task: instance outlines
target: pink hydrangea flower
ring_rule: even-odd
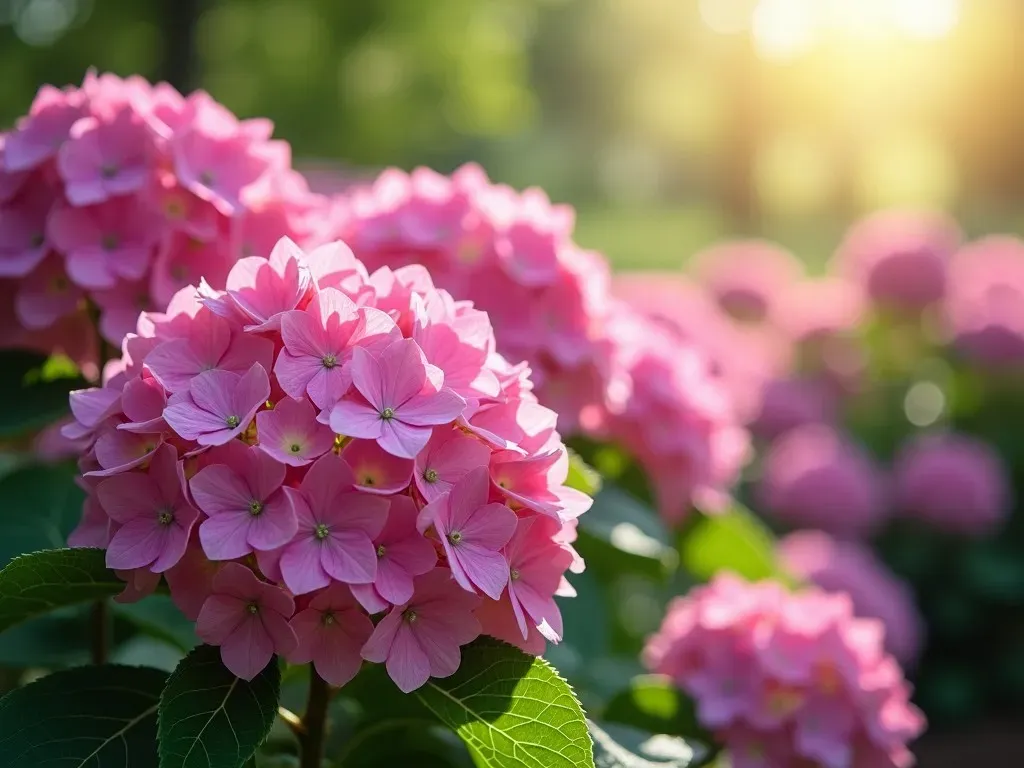
[[[374,628],[370,619],[362,612],[346,586],[335,584],[319,593],[309,601],[308,607],[300,611],[291,619],[290,624],[298,639],[297,647],[289,656],[289,662],[299,664],[312,662],[317,672],[325,681],[334,686],[342,686],[356,676],[362,664],[361,649],[370,637]]]
[[[370,662],[386,663],[388,673],[402,691],[407,693],[420,687],[431,677],[448,677],[457,670],[461,659],[460,648],[480,635],[480,626],[470,611],[477,605],[479,598],[459,588],[451,579],[447,569],[437,568],[416,578],[414,595],[408,602],[394,607],[377,625],[362,650],[362,657]]]
[[[383,449],[398,457],[413,458],[428,444],[434,426],[450,422],[462,412],[465,402],[461,397],[443,386],[443,378],[438,369],[429,366],[417,344],[412,339],[400,339],[376,354],[361,347],[354,347],[351,366],[352,385],[355,391],[334,404],[330,412],[330,426],[336,433],[377,441]]]
[[[281,487],[286,475],[286,467],[257,447],[247,447],[236,440],[213,450],[205,459],[208,463],[188,482],[195,504],[208,516],[199,527],[199,537],[206,555],[213,560],[228,560],[241,557],[255,550],[273,550],[291,541],[298,529],[296,517],[291,500]]]
[[[990,446],[966,435],[948,434],[923,436],[910,441],[902,447],[896,459],[894,469],[895,501],[899,512],[910,517],[915,517],[941,529],[956,533],[978,536],[992,534],[1012,510],[1010,471],[998,453]]]
[[[244,255],[265,255],[282,234],[303,241],[319,229],[317,213],[327,201],[311,192],[291,168],[288,146],[270,139],[268,121],[240,121],[204,93],[184,97],[164,82],[153,86],[141,78],[88,74],[80,87],[42,87],[27,114],[10,133],[0,135],[0,288],[7,288],[7,278],[30,278],[35,289],[22,291],[18,314],[2,321],[4,345],[33,347],[45,352],[67,351],[96,320],[80,300],[74,312],[57,314],[51,296],[39,290],[50,270],[42,264],[48,254],[64,265],[71,295],[100,309],[99,330],[108,342],[119,347],[140,311],[166,304],[176,291],[205,277],[208,283],[223,289],[230,266]],[[258,241],[259,251],[248,251],[251,230],[262,220],[264,235]],[[95,364],[97,349],[75,350],[75,355]],[[208,154],[215,145],[221,153],[212,159]]]
[[[389,504],[385,499],[356,492],[351,471],[341,458],[328,453],[313,463],[297,490],[285,489],[292,501],[298,521],[298,530],[293,540],[284,547],[281,557],[281,571],[285,582],[294,594],[303,594],[326,586],[334,579],[348,584],[372,583],[376,575],[377,559],[372,539],[384,528]]]
[[[165,447],[154,454],[148,472],[128,472],[106,479],[97,486],[96,493],[103,508],[113,521],[119,524],[108,545],[106,559],[108,567],[118,569],[148,568],[157,573],[165,571],[175,565],[184,554],[190,532],[199,515],[186,498],[184,476],[181,464],[170,447]]]
[[[205,601],[196,622],[196,633],[204,642],[220,646],[222,659],[226,667],[239,678],[251,680],[265,668],[275,653],[285,656],[294,652],[298,643],[296,635],[288,620],[294,612],[294,601],[285,591],[273,585],[260,581],[250,569],[237,563],[227,563],[215,576],[212,583],[213,593]]]
[[[718,244],[697,255],[694,260],[694,270],[698,278],[706,287],[712,297],[726,314],[740,321],[754,323],[774,322],[777,318],[780,307],[786,301],[788,292],[803,276],[803,265],[792,254],[770,243],[758,241],[738,241]]]
[[[671,603],[661,628],[644,649],[644,662],[652,671],[666,675],[696,700],[698,718],[725,747],[733,765],[749,767],[812,764],[837,768],[850,765],[907,768],[914,762],[906,745],[924,730],[924,716],[909,702],[910,690],[896,661],[882,650],[883,630],[877,620],[854,618],[849,597],[808,588],[791,593],[773,582],[749,584],[725,573]]]
[[[487,469],[480,467],[468,473],[446,493],[424,507],[420,513],[418,527],[422,532],[432,526],[441,542],[454,578],[466,590],[478,589],[494,600],[499,598],[509,578],[508,564],[502,552],[515,530],[517,519],[514,512],[502,503],[490,501],[491,487]]]
[[[375,281],[342,244],[323,246],[308,254],[282,239],[269,259],[254,258],[220,291],[207,283],[178,290],[164,312],[143,312],[122,345],[123,357],[106,365],[102,386],[71,394],[72,416],[60,435],[77,452],[86,503],[72,542],[103,547],[126,586],[118,600],[138,600],[155,590],[164,573],[172,598],[206,641],[221,645],[223,662],[238,675],[253,677],[278,653],[294,663],[312,663],[324,678],[340,686],[353,677],[362,657],[387,662],[390,675],[406,690],[419,686],[431,675],[449,675],[459,666],[460,648],[483,631],[539,654],[562,634],[561,620],[553,596],[575,594],[564,573],[583,571],[583,562],[573,548],[575,517],[590,501],[564,487],[566,451],[556,430],[556,414],[536,401],[527,365],[511,364],[494,351],[488,316],[436,290],[427,271],[416,265],[376,273]],[[320,384],[292,373],[310,368],[289,329],[296,318],[309,318],[317,344],[334,354],[338,376]],[[466,398],[445,385],[445,370],[429,361],[415,338],[425,327],[417,318],[430,320],[429,348],[453,373]],[[520,466],[505,491],[493,482],[490,471],[503,463]],[[370,421],[399,424],[365,434]],[[370,614],[383,615],[375,630]]]
[[[796,576],[831,592],[845,592],[850,596],[857,617],[879,619],[885,627],[885,644],[888,651],[905,667],[914,668],[922,647],[924,626],[910,587],[892,574],[870,549],[859,543],[838,541],[820,531],[797,531],[778,541],[777,550],[782,565]]]

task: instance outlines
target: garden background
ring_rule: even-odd
[[[202,87],[240,116],[268,116],[315,189],[330,193],[371,177],[382,167],[427,165],[445,173],[468,161],[479,162],[495,182],[542,187],[554,201],[576,206],[576,242],[606,254],[616,270],[681,271],[694,254],[724,238],[764,237],[791,249],[813,272],[823,268],[852,222],[870,211],[895,206],[936,208],[953,214],[969,238],[994,233],[1019,233],[1024,222],[1024,105],[1012,96],[1022,86],[1018,58],[1024,6],[1014,0],[389,0],[354,4],[324,0],[0,0],[0,125],[8,126],[25,111],[41,83],[78,83],[87,67],[169,81],[183,91]],[[730,565],[759,576],[775,567],[729,554],[709,565],[699,560],[718,541],[733,553],[761,535],[758,529],[683,545],[641,502],[606,496],[595,505],[590,540],[580,545],[592,566],[576,584],[581,596],[566,608],[566,641],[547,656],[575,685],[584,705],[602,709],[642,667],[636,655],[644,638],[659,627],[667,597],[690,588],[694,572]],[[982,755],[1020,755],[1020,738],[995,746],[1004,729],[953,673],[938,697],[946,709],[920,747],[926,768],[966,744],[970,732]],[[157,645],[122,648],[121,660],[152,659]]]

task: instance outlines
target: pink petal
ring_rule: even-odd
[[[231,468],[222,464],[215,464],[203,468],[193,477],[189,483],[193,498],[198,506],[208,515],[215,516],[243,511],[248,514],[249,506],[253,500],[253,494],[247,483]]]
[[[379,446],[396,457],[414,459],[425,447],[429,441],[432,433],[432,427],[412,426],[400,421],[396,418],[388,420],[378,419],[382,426],[381,434],[378,440]]]
[[[384,433],[385,423],[376,409],[365,401],[359,401],[350,397],[337,401],[330,412],[330,427],[335,433],[352,437],[371,439],[379,439]]]
[[[221,657],[226,667],[236,676],[245,680],[252,680],[269,664],[274,654],[274,642],[259,617],[249,614],[221,644]]]
[[[408,487],[412,478],[414,463],[408,460],[396,457],[381,449],[375,440],[357,440],[348,443],[342,451],[342,456],[352,468],[358,488],[366,493],[386,495],[394,494]]]
[[[332,577],[342,582],[356,584],[373,582],[376,575],[377,561],[375,549],[369,537],[365,533],[350,531],[333,532],[321,545],[321,563],[324,571]]]
[[[253,519],[248,529],[248,542],[255,550],[271,550],[285,545],[297,534],[298,524],[292,505],[285,494],[280,493],[273,496],[264,503],[263,512]]]
[[[232,395],[232,402],[240,417],[243,424],[247,424],[261,405],[266,402],[270,395],[270,384],[267,372],[259,363],[255,363],[240,379]]]
[[[297,595],[305,594],[329,585],[330,577],[321,565],[322,544],[311,535],[300,534],[300,536],[285,548],[280,560],[280,566],[283,579],[289,590]]]
[[[389,557],[379,559],[374,584],[376,591],[382,599],[396,605],[408,602],[413,596],[413,577],[402,565]],[[431,545],[431,553],[434,557],[431,567],[437,562]],[[423,541],[429,546],[429,542]]]
[[[449,517],[446,526],[446,530],[461,530],[479,507],[487,504],[491,486],[488,469],[484,467],[479,467],[467,473],[461,481],[453,486],[449,496]]]
[[[289,617],[273,610],[269,610],[261,605],[260,616],[264,629],[272,641],[275,653],[285,656],[293,652],[298,643],[298,639],[288,620]]]
[[[416,634],[409,624],[403,621],[396,634],[387,659],[386,666],[389,675],[403,693],[408,693],[422,686],[430,678],[430,660],[417,640]]]
[[[106,563],[109,568],[125,570],[150,566],[162,553],[166,545],[170,526],[160,525],[155,516],[149,517],[141,517],[130,520],[119,528],[114,534],[106,551]]]
[[[399,419],[406,423],[418,426],[423,426],[445,424],[452,422],[461,415],[466,406],[466,401],[449,388],[443,388],[435,394],[415,396],[404,403],[396,412]]]
[[[209,517],[199,526],[199,537],[204,551],[211,560],[232,560],[248,554],[252,551],[248,533],[253,520],[248,511],[225,512]]]
[[[489,503],[476,509],[458,530],[462,533],[464,540],[491,550],[498,550],[505,546],[515,531],[518,519],[515,513],[505,505],[498,503]]]
[[[464,577],[494,600],[499,599],[509,578],[509,566],[502,553],[464,541],[447,549],[450,562],[454,556],[464,573]],[[457,578],[461,586],[466,587],[462,580]],[[455,567],[452,575],[456,574]]]
[[[361,650],[362,657],[366,660],[375,663],[382,663],[387,660],[399,629],[403,623],[401,614],[405,606],[397,606],[380,620]]]
[[[124,524],[140,517],[155,522],[157,504],[155,484],[149,476],[140,472],[132,472],[113,477],[103,481],[97,487],[97,496],[107,514],[115,521]]]
[[[225,639],[231,635],[245,619],[247,612],[246,602],[236,597],[222,594],[213,594],[206,599],[199,613],[196,623],[196,632],[198,637],[205,642],[216,645],[223,643]]]
[[[354,386],[366,399],[375,413],[379,414],[384,407],[393,405],[384,402],[385,392],[385,374],[380,362],[374,354],[361,347],[354,347],[350,364],[350,372]]]

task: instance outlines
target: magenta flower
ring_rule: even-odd
[[[303,263],[304,253],[289,237],[283,237],[276,245],[268,258],[254,257],[243,258],[235,263],[228,275],[226,297],[214,302],[207,302],[207,306],[219,313],[217,306],[232,307],[252,322],[244,327],[246,331],[279,331],[283,314],[296,308],[311,286],[311,276],[308,269]]]
[[[33,169],[55,155],[77,120],[83,116],[83,100],[78,95],[46,85],[42,87],[33,102],[28,116],[20,120],[16,130],[7,135],[4,162],[8,171],[25,171]]]
[[[415,321],[411,336],[421,348],[427,361],[444,371],[445,385],[464,397],[496,397],[501,390],[496,374],[482,364],[494,348],[493,331],[487,314],[473,308],[468,302],[457,303],[445,292],[435,292],[424,301]]]
[[[150,459],[163,441],[162,436],[151,434],[138,434],[111,428],[103,431],[97,438],[93,448],[95,457],[101,468],[85,473],[87,477],[108,477],[140,466]]]
[[[519,519],[515,531],[505,548],[504,554],[508,563],[509,573],[507,589],[510,603],[523,639],[527,639],[531,628],[535,626],[547,640],[558,643],[563,633],[561,613],[553,598],[558,590],[564,573],[572,565],[573,555],[554,540],[551,533],[552,521],[539,517]]]
[[[266,401],[270,394],[270,385],[266,370],[256,362],[244,375],[222,370],[211,370],[200,374],[193,379],[187,392],[179,392],[172,395],[164,412],[164,418],[169,426],[186,440],[193,440],[204,446],[222,445],[242,433],[248,426],[257,411]]]
[[[369,618],[363,613],[345,585],[335,584],[320,592],[311,600],[307,608],[298,612],[291,620],[290,624],[298,639],[297,647],[288,657],[289,662],[295,664],[313,663],[317,673],[332,686],[341,687],[355,677],[362,664],[361,650],[373,632],[373,625]]]
[[[199,527],[199,537],[206,555],[213,560],[229,560],[244,556],[255,550],[271,550],[290,542],[297,530],[297,521],[291,501],[281,488],[286,472],[286,467],[255,446],[249,447],[238,441],[230,441],[204,457],[209,463],[190,480],[189,484],[195,503],[209,516]]]
[[[415,486],[429,503],[448,491],[469,472],[477,467],[486,466],[490,457],[490,449],[486,444],[458,429],[436,430],[425,448],[417,455],[415,467]]]
[[[391,344],[378,354],[359,347],[354,348],[351,366],[354,391],[336,403],[330,413],[330,426],[337,433],[355,437],[377,440],[383,449],[396,456],[413,459],[431,438],[432,426],[451,422],[462,412],[466,402],[458,395],[443,386],[439,370],[427,364],[420,349],[412,339],[402,339]]]
[[[164,574],[172,601],[185,617],[195,622],[206,600],[213,592],[213,579],[225,564],[221,561],[212,561],[207,556],[198,540],[197,536],[193,534],[181,560]]]
[[[295,633],[288,622],[294,610],[294,600],[280,588],[260,581],[251,570],[237,563],[227,563],[213,579],[213,592],[204,603],[197,620],[196,633],[202,641],[221,646],[221,658],[227,668],[240,679],[251,680],[270,663],[275,653],[286,656],[294,651],[298,642]]]
[[[525,507],[555,519],[572,519],[586,512],[593,502],[588,496],[563,485],[568,473],[568,455],[561,446],[557,449],[525,458],[514,451],[498,451],[491,456],[491,478],[501,492],[516,508]]]
[[[306,310],[287,312],[281,317],[281,332],[285,349],[280,353],[274,371],[286,393],[297,398],[307,395],[320,408],[327,408],[347,390],[351,382],[351,375],[347,365],[352,356],[352,349],[356,344],[378,350],[403,337],[391,317],[378,310],[358,306],[337,289],[327,288],[315,295]]]
[[[59,206],[51,213],[48,224],[47,236],[54,246],[66,254],[66,266],[69,276],[82,287],[92,289],[112,288],[118,280],[140,280],[148,268],[160,228],[154,216],[135,199],[126,197],[112,199],[98,205],[82,208]]]
[[[246,334],[232,334],[230,324],[207,309],[202,307],[195,315],[187,337],[170,339],[158,345],[146,358],[146,366],[165,389],[173,393],[186,391],[191,383],[200,373],[213,370],[227,371],[240,375],[246,373],[257,362],[266,372],[272,369],[274,345],[270,340]]]
[[[335,435],[329,428],[316,420],[316,410],[307,400],[286,398],[275,404],[273,409],[260,412],[256,415],[257,433],[259,437],[259,447],[275,460],[296,467],[307,465],[333,448]]]
[[[479,590],[494,600],[499,599],[509,579],[509,567],[502,550],[516,530],[517,517],[513,511],[501,503],[490,502],[490,482],[486,468],[481,467],[471,471],[448,492],[424,507],[419,514],[418,527],[422,532],[433,526],[444,548],[453,577],[459,585],[468,591]]]
[[[349,441],[342,450],[341,455],[352,469],[356,487],[363,492],[381,495],[392,495],[408,488],[412,479],[414,464],[412,460],[397,457],[382,449],[376,441],[355,439]]]
[[[298,520],[298,531],[294,539],[284,547],[280,560],[281,572],[286,585],[297,596],[329,585],[332,579],[351,584],[372,583],[376,577],[377,558],[372,539],[384,528],[389,504],[387,499],[354,491],[351,470],[342,459],[332,454],[327,454],[312,464],[296,490],[286,487],[285,492],[291,497]]]
[[[369,613],[376,613],[390,606],[406,603],[412,598],[414,577],[422,575],[430,571],[437,562],[437,555],[433,545],[418,532],[416,525],[418,512],[414,503],[408,496],[395,496],[390,499],[390,507],[385,527],[374,541],[378,560],[376,574],[373,583],[352,585],[352,593]]]
[[[148,280],[148,287],[154,301],[161,306],[169,302],[176,293],[186,287],[192,288],[204,280],[215,285],[224,285],[233,260],[233,254],[223,239],[212,234],[205,242],[184,230],[179,230],[168,234],[160,244],[153,261]]]
[[[18,319],[26,329],[42,329],[51,326],[59,319],[76,311],[79,307],[85,293],[69,279],[58,256],[50,255],[21,283],[15,299],[15,309]]]
[[[51,195],[38,191],[30,190],[9,203],[0,205],[0,277],[23,277],[31,272],[43,262],[50,245],[47,240],[47,221],[54,203]]]
[[[480,627],[472,612],[481,598],[464,591],[452,582],[446,569],[436,568],[415,579],[415,594],[409,602],[395,607],[378,623],[362,650],[362,657],[370,662],[385,663],[390,677],[403,692],[408,693],[420,687],[431,677],[448,677],[456,671],[461,660],[460,647],[470,642],[480,634]]]
[[[147,472],[129,472],[106,479],[97,486],[96,492],[103,508],[112,520],[120,524],[107,547],[106,560],[108,567],[116,569],[148,568],[157,573],[165,571],[177,563],[184,553],[191,529],[198,517],[198,512],[187,500],[182,466],[172,448],[166,446],[155,452]]]
[[[73,125],[70,131],[70,140],[63,144],[58,155],[57,167],[65,183],[65,196],[72,205],[81,206],[99,203],[109,198],[139,191],[147,181],[151,172],[148,154],[150,139],[148,129],[133,108],[125,107],[110,121],[103,122],[93,117],[84,118]]]
[[[160,433],[166,430],[167,426],[163,419],[163,412],[167,402],[167,397],[163,388],[155,378],[144,376],[139,376],[127,382],[122,390],[120,402],[122,410],[128,421],[118,425],[118,429],[131,432],[146,433],[152,432]]]

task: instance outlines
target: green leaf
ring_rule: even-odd
[[[86,639],[88,635],[88,616],[82,607],[76,606],[32,619],[11,628],[0,635],[0,666],[17,668],[38,667],[53,669],[86,663],[89,656]]]
[[[668,678],[660,675],[639,675],[632,680],[629,687],[611,699],[604,711],[602,721],[627,725],[651,733],[665,734],[693,738],[706,743],[711,743],[711,736],[698,723],[694,702],[674,685]]]
[[[102,599],[120,593],[125,585],[104,563],[104,551],[97,549],[61,549],[40,551],[17,557],[0,571],[0,632],[23,621],[66,606]]]
[[[697,579],[708,580],[719,571],[727,570],[751,580],[780,578],[789,583],[792,579],[778,563],[775,553],[775,543],[772,534],[755,516],[742,506],[735,504],[730,509],[716,515],[697,515],[680,539],[680,553],[682,566]]]
[[[565,484],[570,487],[593,497],[600,491],[602,483],[600,474],[590,466],[576,453],[569,449],[569,465],[568,474]]]
[[[592,749],[583,712],[571,688],[546,661],[527,655],[514,647],[490,638],[481,638],[462,649],[462,663],[454,676],[442,679],[430,679],[415,695],[445,724],[463,738],[479,768],[593,768]]]
[[[275,659],[250,682],[236,677],[222,664],[219,648],[203,645],[192,651],[173,672],[160,699],[158,742],[161,768],[240,768],[252,755],[270,731],[276,713],[280,691],[280,667]]]
[[[436,723],[401,719],[380,721],[359,731],[350,737],[342,749],[333,755],[334,763],[338,768],[393,768],[397,766],[414,766],[418,768],[473,768],[473,761],[462,741],[448,729]]]
[[[74,482],[76,472],[73,465],[31,465],[19,469],[0,479],[0,499],[4,499],[0,511],[0,568],[20,554],[46,549],[64,547],[68,535],[80,518],[85,494]]]
[[[688,743],[682,738],[661,734],[655,735],[627,726],[606,725],[602,728],[592,721],[587,720],[594,745],[594,761],[596,768],[688,768],[699,764],[703,757],[703,749]]]
[[[156,741],[158,700],[166,677],[165,673],[149,668],[106,665],[77,668],[55,673],[10,693],[0,700],[0,768],[137,768],[156,765],[157,756]]]
[[[79,375],[72,365],[68,367],[66,358],[49,358],[39,353],[16,349],[0,350],[0,369],[5,373],[0,379],[0,401],[9,405],[0,412],[0,438],[9,438],[47,425],[57,420],[69,412],[68,395],[71,390],[89,386]]]
[[[578,547],[588,562],[601,571],[618,574],[627,571],[662,579],[678,566],[678,555],[671,544],[668,532],[655,512],[631,495],[617,487],[606,483],[595,498],[593,507],[580,518],[579,529],[580,535]]]
[[[195,634],[195,624],[184,616],[168,595],[154,594],[141,601],[128,604],[113,603],[113,611],[116,616],[123,618],[144,634],[162,641],[184,652],[192,650],[199,642]]]

